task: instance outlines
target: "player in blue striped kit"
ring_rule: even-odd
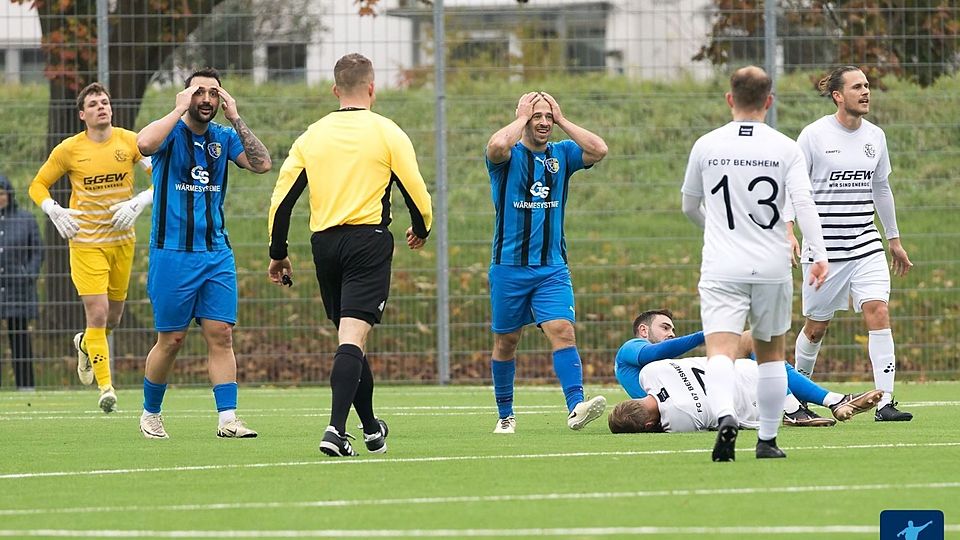
[[[573,289],[568,268],[564,227],[565,211],[570,177],[579,170],[590,167],[606,155],[607,147],[603,139],[567,119],[554,98],[545,92],[530,92],[520,97],[514,121],[493,134],[486,147],[486,160],[496,217],[489,278],[492,309],[492,329],[495,338],[492,359],[493,382],[499,417],[494,433],[514,433],[516,425],[513,404],[516,351],[524,326],[536,322],[551,343],[554,368],[564,393],[568,412],[567,426],[576,431],[602,414],[606,402],[602,396],[584,400],[582,369],[574,331],[575,313]],[[560,127],[571,139],[558,142],[549,142],[554,126]]]
[[[144,409],[140,422],[141,433],[147,438],[167,438],[160,412],[169,374],[192,320],[197,320],[207,345],[209,369],[219,420],[217,436],[229,438],[250,438],[258,436],[236,416],[237,401],[236,362],[232,344],[232,330],[237,321],[237,287],[236,266],[224,222],[223,205],[228,183],[227,160],[258,174],[269,171],[272,164],[269,153],[239,115],[235,99],[221,87],[218,71],[208,68],[193,73],[186,81],[184,90],[177,94],[175,109],[142,129],[136,138],[140,152],[153,158],[154,207],[147,286],[159,339],[146,358],[144,384]],[[212,122],[220,107],[232,128]]]

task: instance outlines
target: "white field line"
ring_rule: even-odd
[[[415,385],[392,385],[385,383],[381,384],[378,379],[377,384],[378,392],[392,396],[401,394],[405,397],[415,396],[420,397],[445,396],[486,395],[493,396],[493,386],[439,386],[435,384]],[[56,399],[71,400],[80,398],[85,399],[92,395],[96,396],[95,386],[92,390],[85,390],[78,387],[70,388],[39,390],[29,392],[13,391],[0,391],[0,401],[29,401],[33,399]],[[283,388],[267,388],[252,386],[241,386],[241,392],[245,387],[259,396],[280,397],[290,397],[304,393],[314,393],[318,395],[329,395],[330,388],[323,382],[319,382],[315,385],[295,386]],[[207,398],[210,392],[210,387],[192,386],[179,386],[172,384],[168,391],[196,398],[200,396]],[[550,385],[526,386],[521,384],[516,386],[518,393],[563,393],[558,386]],[[588,386],[584,390],[591,395],[620,390],[618,386]],[[138,387],[125,387],[118,390],[123,393],[130,391],[139,391]],[[936,384],[932,382],[924,384]]]
[[[140,418],[140,411],[118,412],[112,413],[108,416],[99,411],[76,416],[72,415],[26,416],[7,417],[0,414],[0,422],[6,422],[46,420],[92,420],[98,422],[105,422],[118,421],[122,419]],[[497,407],[488,407],[483,411],[425,412],[395,412],[383,417],[387,419],[399,416],[488,416],[495,420],[497,419]],[[298,418],[314,418],[319,417],[326,418],[330,417],[330,412],[318,408],[312,413],[301,413],[293,414],[280,411],[267,413],[249,414],[247,409],[236,411],[246,420],[253,418],[268,418],[274,416],[278,416]],[[184,414],[177,412],[163,413],[163,417],[166,421],[172,418],[216,418],[217,410]],[[555,414],[561,416],[565,422],[568,414],[565,408],[561,407],[551,407],[551,411],[521,411],[514,414],[518,416],[527,416],[535,414]],[[377,412],[385,410],[378,407]]]
[[[114,419],[140,417],[139,411],[120,412],[105,416],[101,411],[52,410],[38,411],[9,411],[0,413],[0,421],[41,420],[83,420],[106,421]],[[466,405],[464,406],[410,406],[377,407],[377,411],[390,413],[390,416],[470,416],[495,414],[495,405]],[[329,416],[325,404],[317,407],[297,408],[261,408],[241,409],[243,414],[263,417],[276,416],[291,416],[307,418]],[[557,405],[529,405],[517,407],[517,415],[565,413],[564,407]],[[208,409],[185,409],[168,411],[167,416],[182,418],[207,418],[213,413]],[[900,403],[902,409],[938,406],[960,406],[960,401],[925,401],[927,402]]]
[[[440,456],[413,458],[403,458],[343,459],[337,460],[325,459],[312,461],[184,466],[141,468],[106,469],[86,471],[67,471],[33,472],[0,474],[0,480],[64,477],[98,476],[122,474],[157,473],[285,467],[314,466],[340,466],[470,461],[482,461],[512,459],[539,459],[618,456],[665,455],[696,454],[708,453],[711,449],[686,449],[681,450],[613,451],[525,454],[454,456]],[[852,445],[819,445],[799,447],[781,447],[785,451],[854,450],[858,449],[960,447],[960,441],[936,443],[895,443]]]
[[[393,416],[451,416],[477,414],[494,414],[495,404],[483,405],[425,405],[377,407],[377,411],[389,412]],[[12,411],[0,412],[0,420],[16,420],[22,418],[32,420],[78,420],[104,418],[114,418],[126,416],[140,416],[139,412],[131,411],[125,414],[121,412],[107,416],[100,411],[78,411],[74,409],[53,409],[32,411]],[[242,409],[243,413],[253,415],[264,416],[279,415],[316,416],[321,412],[326,414],[326,404],[315,407],[283,407]],[[517,407],[518,414],[541,414],[565,411],[562,405],[523,405]],[[900,408],[935,407],[953,407],[960,406],[960,401],[917,401],[909,403],[905,402],[900,403]],[[210,416],[210,409],[174,409],[168,414],[190,418],[194,415]]]
[[[382,529],[362,530],[356,529],[336,530],[330,529],[308,530],[108,530],[31,529],[27,530],[0,530],[0,537],[59,537],[82,538],[411,538],[514,537],[570,537],[632,535],[659,536],[666,535],[769,535],[786,534],[807,535],[840,534],[868,534],[876,537],[880,528],[875,525],[826,525],[822,526],[739,526],[717,527],[595,527],[573,528],[474,529]],[[949,532],[960,531],[960,525],[946,525],[945,530]]]
[[[456,411],[463,410],[470,411],[475,410],[489,412],[497,408],[492,398],[490,404],[476,405],[448,406],[378,406],[377,411]],[[58,410],[52,409],[50,410],[10,411],[0,413],[4,415],[68,414],[85,414],[103,416],[102,411],[78,411],[74,409]],[[313,407],[248,408],[244,408],[242,412],[251,413],[283,413],[304,411],[311,412],[327,407],[326,403]],[[557,405],[528,405],[515,407],[521,411],[530,409],[564,411],[562,403]],[[174,409],[171,414],[190,413],[209,413],[211,409]]]
[[[389,499],[355,499],[275,502],[254,502],[141,506],[135,505],[106,507],[88,506],[45,508],[0,509],[0,516],[15,516],[61,514],[120,513],[283,509],[302,508],[329,508],[385,506],[482,503],[525,502],[571,500],[594,500],[654,497],[682,497],[699,496],[816,493],[878,491],[911,489],[938,490],[960,488],[960,482],[944,482],[942,483],[822,485],[800,486],[724,488],[714,489],[682,489],[618,492],[564,493],[540,493],[516,495],[430,497],[395,498]]]

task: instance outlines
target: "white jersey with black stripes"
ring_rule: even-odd
[[[881,128],[864,119],[857,130],[848,130],[832,114],[820,118],[803,129],[798,140],[807,162],[813,190],[813,196],[820,218],[829,261],[834,262],[859,259],[884,250],[880,234],[874,222],[874,194],[878,187],[886,187],[891,170],[885,135]],[[810,261],[808,247],[804,242],[803,261]]]

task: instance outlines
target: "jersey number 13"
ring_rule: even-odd
[[[770,185],[771,193],[769,197],[756,200],[758,205],[768,206],[772,211],[772,216],[767,224],[762,223],[756,219],[752,213],[747,214],[751,221],[762,229],[771,229],[780,221],[780,213],[775,201],[779,192],[779,187],[775,180],[766,176],[760,176],[753,179],[748,186],[748,191],[753,192],[756,187],[761,183],[766,183]],[[716,194],[722,192],[725,209],[728,228],[731,230],[735,230],[735,223],[732,206],[731,205],[728,176],[724,175],[722,179],[711,189],[710,194]]]

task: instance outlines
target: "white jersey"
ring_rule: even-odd
[[[705,356],[656,361],[645,365],[640,371],[639,380],[643,389],[657,400],[664,432],[690,432],[716,429],[718,421],[706,398],[703,379],[707,364]],[[756,408],[756,363],[748,359],[738,359],[735,363],[735,376],[736,388],[734,396],[735,409],[740,427],[748,429],[756,429],[758,416]]]
[[[887,184],[891,169],[884,131],[865,119],[857,130],[848,130],[831,114],[812,123],[802,130],[798,142],[805,156],[813,189],[813,196],[821,221],[829,262],[860,259],[884,250],[879,231],[874,223],[874,186]],[[810,260],[805,240],[803,261]]]
[[[734,121],[701,137],[691,150],[682,190],[683,194],[702,198],[705,211],[704,243],[702,255],[701,279],[747,283],[780,283],[791,279],[790,251],[783,215],[785,196],[789,190],[794,204],[806,202],[811,205],[811,189],[804,157],[796,142],[763,123]]]

